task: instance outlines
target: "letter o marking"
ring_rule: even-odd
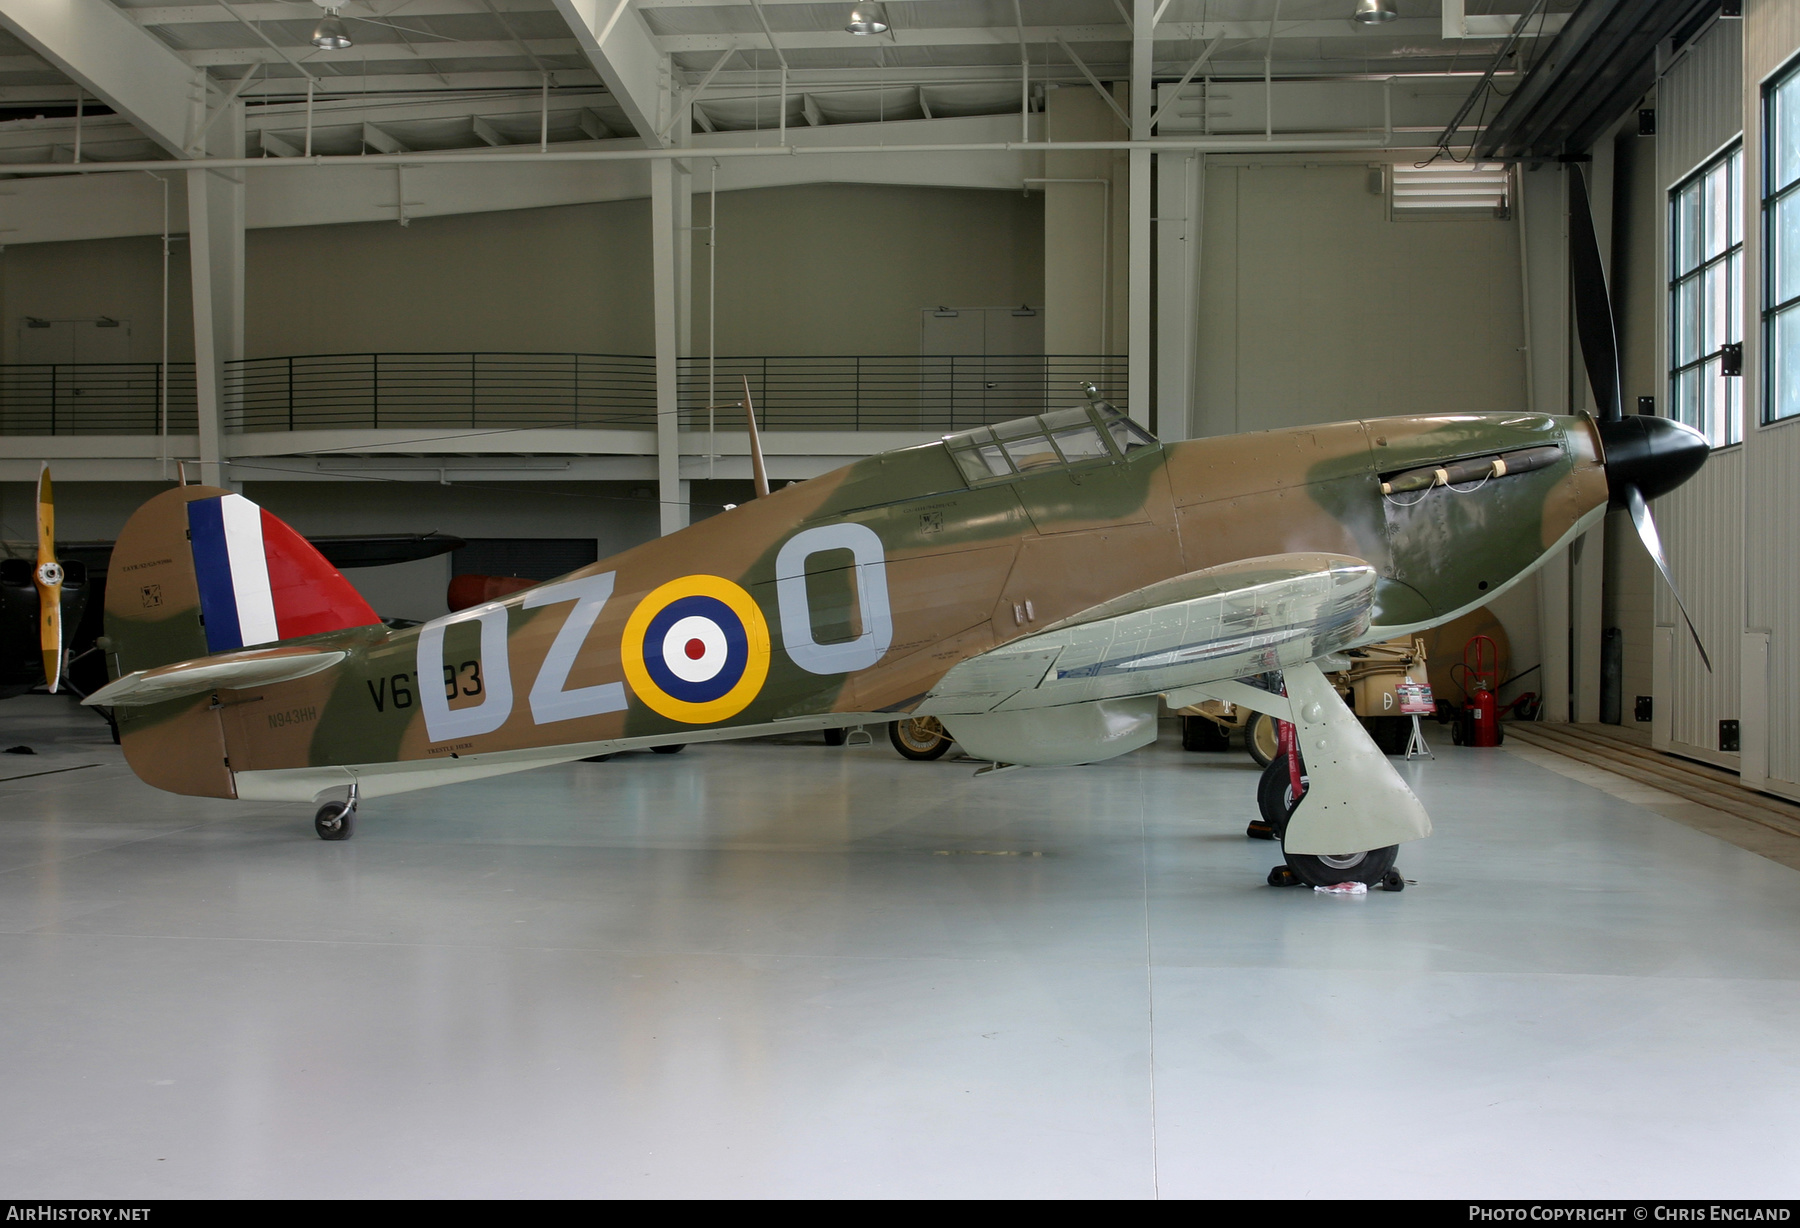
[[[778,553],[775,569],[778,606],[784,647],[794,663],[807,672],[822,675],[846,673],[874,666],[888,650],[894,634],[885,567],[885,550],[878,535],[864,524],[842,523],[806,529],[788,540]],[[814,554],[839,549],[849,550],[854,557],[858,603],[863,631],[855,640],[820,645],[814,638],[805,571],[806,560]]]

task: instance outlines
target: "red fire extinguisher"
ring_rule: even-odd
[[[1464,655],[1465,678],[1469,696],[1466,713],[1467,723],[1464,744],[1476,747],[1497,747],[1501,741],[1496,692],[1499,684],[1497,644],[1486,635],[1477,635],[1467,642]]]

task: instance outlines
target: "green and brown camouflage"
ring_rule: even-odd
[[[1089,406],[981,429],[867,459],[773,493],[545,584],[416,628],[357,627],[208,658],[184,505],[226,492],[191,485],[164,492],[138,511],[116,546],[106,611],[108,664],[115,679],[164,676],[224,661],[223,683],[174,698],[117,709],[125,752],[136,774],[161,789],[205,796],[313,800],[355,782],[364,797],[505,772],[619,749],[864,723],[911,711],[956,664],[1189,573],[1276,555],[1326,555],[1364,561],[1376,572],[1374,606],[1357,643],[1370,643],[1450,620],[1513,585],[1604,514],[1611,499],[1600,426],[1591,418],[1512,413],[1395,417],[1161,445],[1106,406]],[[687,601],[742,631],[744,648],[727,661],[729,694],[682,698],[663,684],[684,665],[645,637]],[[1382,493],[1384,480],[1465,460],[1486,476],[1470,481]],[[232,661],[275,678],[266,662],[281,653],[313,663],[305,676],[235,686]]]

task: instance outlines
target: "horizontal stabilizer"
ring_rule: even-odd
[[[122,706],[145,706],[217,689],[240,689],[289,681],[322,671],[342,661],[348,654],[344,650],[295,647],[256,650],[216,655],[127,674],[92,694],[82,702],[89,705]]]

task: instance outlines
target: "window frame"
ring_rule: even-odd
[[[1800,308],[1800,293],[1780,303],[1772,301],[1776,292],[1777,220],[1779,203],[1800,192],[1800,175],[1778,191],[1775,186],[1778,130],[1776,107],[1779,89],[1800,75],[1800,57],[1794,58],[1762,83],[1759,186],[1762,288],[1759,297],[1759,321],[1761,328],[1761,411],[1758,416],[1760,426],[1767,427],[1800,421],[1800,411],[1784,415],[1775,413],[1780,400],[1776,380],[1776,327],[1781,317]],[[1800,124],[1800,113],[1793,119]],[[1800,261],[1800,251],[1793,257]]]
[[[1668,275],[1665,286],[1667,309],[1667,358],[1663,375],[1666,382],[1665,397],[1669,417],[1704,432],[1715,449],[1742,445],[1745,431],[1745,396],[1741,375],[1720,377],[1738,380],[1736,420],[1727,420],[1716,443],[1701,416],[1708,365],[1721,361],[1725,345],[1743,345],[1743,336],[1731,337],[1730,320],[1738,304],[1741,334],[1744,271],[1747,265],[1747,236],[1742,224],[1744,142],[1741,135],[1726,144],[1668,189],[1666,206]],[[1721,166],[1727,167],[1726,244],[1716,256],[1705,257],[1705,220],[1697,221],[1695,241],[1699,246],[1698,261],[1688,272],[1681,272],[1681,199],[1689,189],[1701,184]],[[1704,289],[1709,271],[1723,266],[1727,282],[1724,309],[1727,321],[1721,346],[1700,353],[1686,362],[1680,361],[1682,326],[1689,321],[1680,311],[1682,288],[1694,285],[1695,327],[1697,334],[1705,321]],[[1682,402],[1679,390],[1682,376],[1695,372],[1698,394],[1691,423],[1681,416]],[[1736,204],[1732,203],[1730,164],[1739,159]],[[1703,210],[1706,194],[1701,187],[1698,204]],[[1736,242],[1731,239],[1734,217],[1738,226]],[[1730,277],[1735,264],[1738,277]]]
[[[1014,480],[1053,470],[1047,465],[1021,469],[1007,444],[1035,438],[1044,438],[1059,461],[1054,470],[1068,470],[1123,463],[1129,455],[1111,432],[1107,416],[1089,406],[1077,406],[976,427],[944,437],[942,441],[970,489]],[[1070,457],[1057,441],[1057,433],[1078,430],[1084,423],[1098,438],[1106,452],[1102,455]],[[985,448],[996,449],[1011,471],[1004,474],[971,474],[959,457],[979,453]],[[1133,425],[1150,443],[1131,449],[1133,453],[1156,443],[1154,438]],[[1082,419],[1063,420],[1073,411],[1082,414]],[[1048,425],[1053,418],[1058,425]]]

